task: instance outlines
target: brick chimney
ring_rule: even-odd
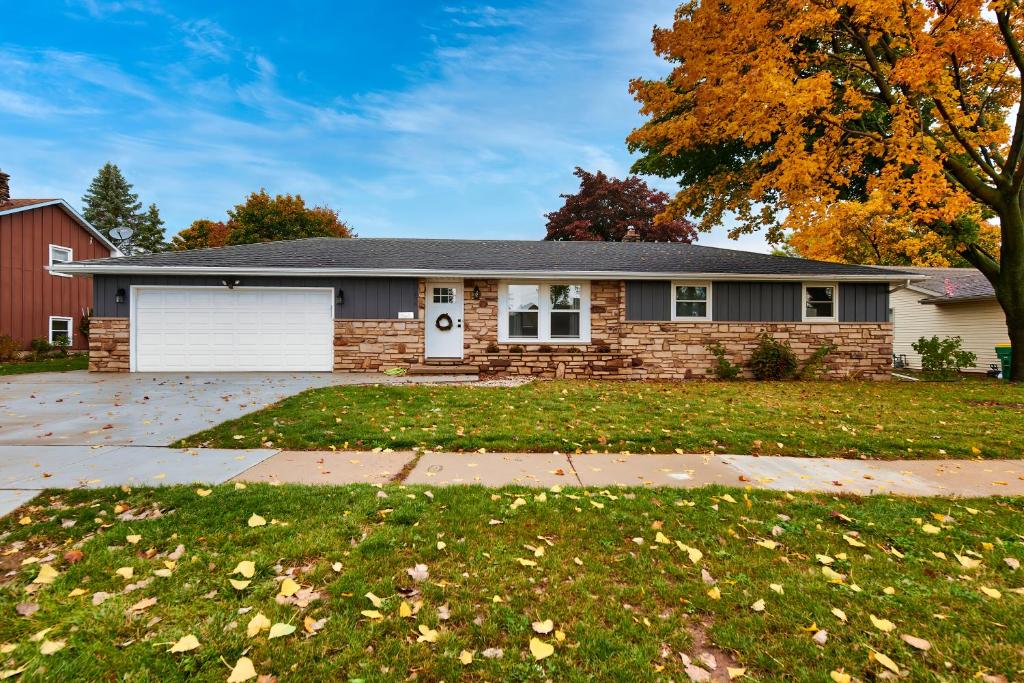
[[[633,225],[628,226],[625,234],[622,239],[623,242],[640,242],[640,237]]]
[[[0,204],[7,202],[10,198],[9,179],[10,175],[0,170]]]

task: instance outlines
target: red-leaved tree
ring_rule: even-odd
[[[634,227],[641,242],[693,242],[697,236],[695,226],[685,219],[676,219],[655,223],[654,218],[665,211],[670,198],[668,194],[652,189],[638,176],[630,176],[624,179],[611,178],[602,172],[590,173],[578,166],[573,173],[581,179],[578,193],[560,195],[565,201],[563,208],[545,215],[547,220],[545,241],[622,241],[630,225]]]

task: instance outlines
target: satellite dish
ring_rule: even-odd
[[[130,228],[121,227],[123,228],[114,228],[109,231],[110,236],[114,239],[120,241],[126,240],[132,236],[135,232]]]

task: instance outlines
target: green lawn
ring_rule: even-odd
[[[240,657],[250,657],[256,672],[288,680],[446,681],[687,680],[683,655],[696,661],[707,652],[756,681],[827,681],[832,670],[870,681],[885,670],[873,652],[884,654],[911,680],[970,680],[979,672],[1018,681],[1024,672],[1020,651],[1024,638],[1024,573],[1010,565],[1024,560],[1024,500],[852,498],[715,488],[684,490],[617,489],[613,491],[392,487],[224,486],[202,497],[192,488],[53,491],[0,522],[0,672],[25,668],[19,680],[224,681]],[[269,623],[297,626],[293,634],[271,639],[266,629],[250,637],[246,628],[261,612]],[[184,636],[195,636],[198,648],[177,654],[167,651]],[[529,652],[533,636],[554,653],[539,661]],[[278,598],[286,576],[301,587],[294,596]],[[416,581],[405,570],[422,563],[430,577]],[[928,641],[930,649],[920,650],[901,639],[904,635]],[[156,509],[163,516],[141,520],[118,519]],[[253,562],[251,579],[232,571],[245,561]],[[552,621],[544,634],[534,632],[532,623]],[[46,573],[57,572],[50,583],[30,583]],[[267,520],[265,526],[248,526],[254,513]],[[463,650],[473,654],[468,665],[458,659]],[[115,573],[130,567],[130,579]]]
[[[88,369],[88,356],[84,354],[74,354],[66,357],[51,358],[45,360],[0,364],[0,376],[9,375],[45,372],[59,372]]]
[[[862,382],[733,382],[635,383],[558,381],[538,382],[514,388],[459,386],[384,386],[334,387],[304,392],[257,413],[250,414],[183,440],[180,446],[257,447],[268,442],[275,447],[295,449],[370,449],[374,448],[512,451],[715,452],[888,458],[1020,458],[1024,452],[1024,387],[993,381],[944,383]]]

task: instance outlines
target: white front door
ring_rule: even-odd
[[[427,281],[426,286],[425,301],[425,357],[430,358],[463,358],[463,281]]]
[[[331,371],[333,367],[334,290],[309,288],[143,287],[132,287],[132,346],[131,369],[136,372],[235,371]]]

